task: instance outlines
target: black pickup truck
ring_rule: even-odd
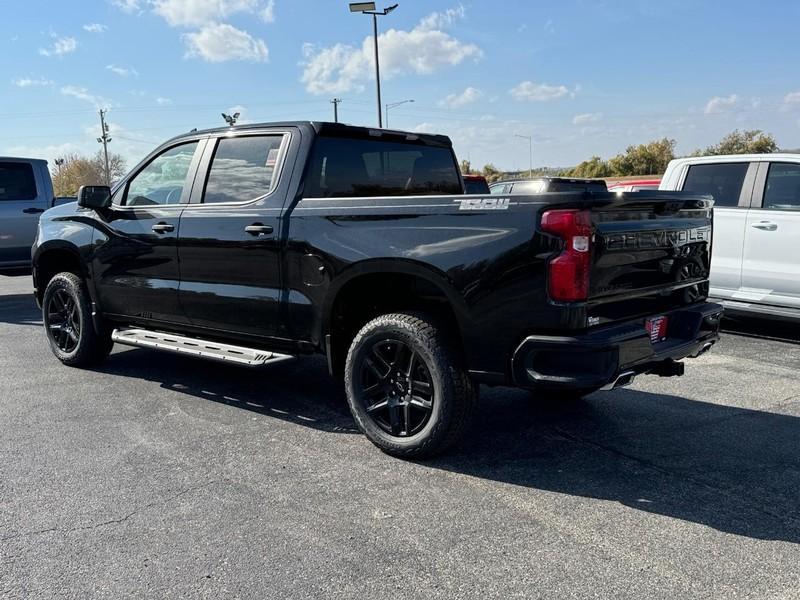
[[[522,387],[539,394],[573,397],[627,383],[637,374],[681,375],[681,359],[703,353],[717,340],[721,306],[706,302],[712,223],[712,199],[675,191],[622,194],[575,192],[504,196],[465,195],[455,155],[447,137],[313,122],[290,122],[194,132],[174,138],[155,150],[112,190],[102,187],[82,188],[78,202],[51,209],[42,216],[33,253],[33,282],[51,350],[66,365],[85,366],[106,358],[115,342],[256,367],[313,352],[326,355],[331,373],[343,380],[354,420],[369,439],[386,452],[407,457],[429,455],[452,444],[466,427],[480,383]]]

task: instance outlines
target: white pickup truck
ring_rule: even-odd
[[[755,154],[711,156],[676,159],[670,162],[660,185],[659,190],[680,190],[713,195],[715,202],[713,244],[709,295],[732,312],[744,312],[782,318],[800,319],[800,154]]]
[[[53,187],[46,160],[26,158],[0,157],[0,268],[30,265],[31,259],[31,248],[36,235],[40,214],[59,203],[54,197]]]

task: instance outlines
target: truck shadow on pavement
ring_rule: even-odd
[[[502,388],[483,388],[477,420],[461,444],[445,455],[420,463],[427,467],[535,489],[616,502],[638,510],[700,524],[724,532],[759,539],[800,543],[800,514],[797,500],[800,486],[800,394],[779,400],[768,412],[692,400],[678,396],[630,390],[597,393],[578,403],[559,403],[551,399],[534,400],[524,392]],[[115,353],[98,371],[157,382],[164,388],[328,432],[357,433],[338,383],[328,376],[323,360],[308,358],[258,371],[208,363],[200,370],[195,359],[135,349]],[[365,444],[363,452],[377,452]]]
[[[767,412],[698,401],[671,395],[625,390],[597,393],[582,401],[568,405],[536,400],[514,391],[506,402],[491,402],[491,391],[483,397],[479,425],[473,429],[457,451],[428,462],[429,466],[495,481],[576,496],[606,500],[651,513],[705,525],[716,530],[757,539],[800,543],[800,515],[798,499],[800,484],[800,388],[794,396],[778,400]]]
[[[42,325],[42,314],[36,305],[33,298],[32,293],[0,295],[0,322],[9,324],[32,325]]]

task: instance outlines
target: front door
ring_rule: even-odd
[[[710,295],[719,298],[734,298],[742,284],[742,260],[746,222],[757,165],[746,162],[731,162],[690,165],[682,187],[683,191],[712,195],[714,199],[714,219],[710,283]]]
[[[748,289],[753,302],[800,309],[800,260],[797,249],[800,238],[800,163],[764,162],[761,167],[766,177],[760,177],[754,204],[748,215],[744,246],[743,287]]]
[[[104,211],[98,211],[98,217],[103,224],[95,235],[95,251],[93,269],[98,297],[105,313],[121,315],[139,320],[153,320],[171,322],[186,322],[178,301],[179,269],[177,251],[177,241],[180,223],[180,215],[191,194],[191,183],[194,177],[204,141],[190,141],[168,148],[156,155],[115,191],[111,208]]]
[[[279,185],[281,165],[290,134],[283,132],[229,136],[210,141],[198,175],[192,200],[182,214],[179,241],[179,254],[181,266],[180,301],[192,325],[224,332],[274,338],[283,337],[281,276],[280,216],[285,195],[285,185]]]
[[[0,164],[0,266],[6,266],[29,263],[31,258],[31,247],[34,241],[40,214],[46,210],[52,198],[48,198],[49,187],[37,179],[38,170],[30,162],[2,160]]]

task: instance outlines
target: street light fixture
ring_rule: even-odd
[[[532,136],[523,135],[519,134],[515,134],[515,137],[526,139],[529,141],[529,178],[532,178]]]
[[[412,99],[404,100],[392,103],[387,103],[385,107],[386,127],[389,128],[389,109],[399,106],[406,103],[412,103],[415,101]]]
[[[378,122],[379,129],[383,127],[382,120],[382,111],[380,81],[379,59],[378,44],[377,21],[377,16],[383,16],[387,15],[397,8],[399,4],[395,4],[385,8],[381,11],[377,11],[375,2],[358,2],[354,3],[349,3],[350,12],[358,12],[373,16],[373,33],[374,41],[375,69],[377,92],[377,100]]]

